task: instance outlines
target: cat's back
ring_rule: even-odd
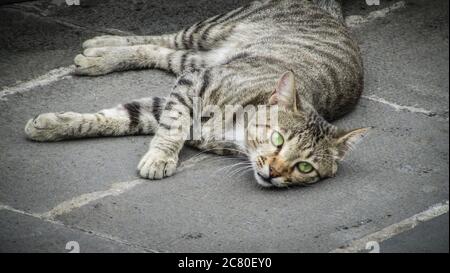
[[[311,104],[321,114],[329,120],[334,119],[348,112],[356,103],[360,96],[363,86],[363,67],[358,45],[343,22],[310,1],[302,0],[273,0],[253,4],[254,13],[243,20],[237,25],[237,37],[240,49],[250,55],[253,61],[265,63],[272,67],[277,67],[281,70],[292,70],[296,75],[300,95]]]

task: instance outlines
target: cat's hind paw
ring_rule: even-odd
[[[163,153],[158,151],[154,152],[155,151],[149,151],[141,160],[138,166],[138,170],[141,177],[148,179],[155,180],[164,178],[170,176],[174,174],[176,170],[178,159],[169,156]]]
[[[94,76],[102,75],[107,74],[119,69],[119,66],[121,62],[122,53],[116,48],[112,48],[105,47],[101,48],[91,48],[84,50],[83,54],[79,54],[74,58],[74,62],[76,66],[75,70],[75,74],[81,75]]]

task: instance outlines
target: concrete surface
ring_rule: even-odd
[[[167,94],[173,84],[173,76],[160,71],[133,71],[92,78],[67,76],[43,86],[37,86],[2,96],[0,106],[0,252],[69,252],[64,248],[68,241],[78,241],[82,252],[173,252],[186,251],[327,252],[423,211],[435,204],[448,200],[449,129],[448,116],[448,2],[444,1],[406,0],[406,6],[381,18],[355,27],[353,31],[360,42],[365,62],[366,78],[365,97],[355,111],[336,123],[345,127],[376,126],[372,133],[341,166],[338,176],[310,187],[285,190],[265,190],[258,187],[249,174],[231,176],[223,167],[236,161],[215,156],[191,158],[199,152],[185,148],[181,156],[185,166],[183,172],[162,181],[146,181],[138,178],[135,169],[141,155],[146,151],[150,137],[105,138],[47,143],[35,143],[24,139],[23,128],[27,119],[41,112],[56,111],[93,111],[144,96]],[[58,67],[70,65],[83,40],[99,34],[132,32],[142,34],[161,33],[174,31],[195,21],[238,6],[249,1],[125,1],[121,2],[81,0],[82,6],[67,6],[56,1],[29,2],[0,6],[0,80],[1,92],[16,84],[25,83]],[[380,245],[389,252],[448,252],[448,213],[435,220],[423,223],[409,232],[398,234]],[[386,7],[396,1],[382,1],[382,7],[368,7],[356,1],[346,1],[345,13],[366,15],[375,10]]]

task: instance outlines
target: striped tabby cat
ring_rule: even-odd
[[[336,174],[337,163],[360,138],[365,135],[368,129],[364,128],[347,131],[335,127],[329,122],[349,112],[357,103],[363,88],[363,67],[358,46],[344,24],[339,3],[333,0],[271,0],[253,2],[248,5],[194,24],[176,33],[157,36],[99,36],[83,43],[84,52],[75,58],[76,74],[94,76],[122,70],[145,68],[156,68],[172,72],[178,77],[172,91],[166,98],[150,97],[137,100],[95,113],[82,114],[71,112],[42,114],[28,121],[25,131],[30,139],[38,141],[54,141],[71,138],[144,134],[154,134],[148,151],[138,165],[139,175],[149,179],[160,179],[175,174],[179,153],[185,142],[203,150],[209,150],[218,154],[239,153],[246,155],[253,168],[256,180],[261,185],[282,187],[300,184],[305,185]],[[201,98],[201,106],[214,105],[222,109],[227,105],[263,105],[270,110],[276,109],[279,121],[275,125],[261,124],[255,121],[258,111],[250,117],[245,131],[246,137],[241,141],[225,141],[208,134],[215,127],[231,122],[220,115],[201,119],[202,137],[196,140],[186,140],[189,129],[185,124],[191,124],[195,98]]]

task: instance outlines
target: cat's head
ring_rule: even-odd
[[[252,163],[256,180],[261,185],[267,187],[283,187],[295,185],[305,185],[314,183],[324,178],[332,177],[337,173],[338,163],[353,146],[367,133],[369,128],[363,128],[351,130],[341,130],[326,121],[310,107],[306,107],[306,103],[300,103],[295,88],[295,80],[292,72],[286,72],[281,77],[269,100],[270,108],[275,108],[278,116],[278,122],[274,124],[267,120],[264,124],[255,119],[249,123],[247,140],[245,145]]]

